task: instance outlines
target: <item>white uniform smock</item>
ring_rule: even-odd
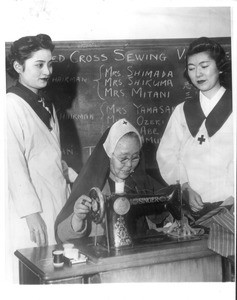
[[[230,94],[222,87],[216,97],[220,99],[214,99],[214,108],[209,112],[207,108],[203,110],[203,106],[198,98],[195,105],[190,102],[189,106],[185,114],[184,107],[186,102],[177,105],[170,118],[158,148],[156,157],[161,174],[165,181],[169,184],[174,184],[178,179],[181,184],[188,182],[193,190],[200,194],[203,202],[210,202],[223,201],[228,197],[234,195],[234,166],[233,159],[234,153],[233,130],[232,107]]]
[[[8,183],[9,193],[8,212],[9,212],[7,228],[8,230],[9,248],[12,256],[14,250],[29,247],[34,247],[37,245],[30,241],[30,233],[26,221],[24,217],[30,214],[39,213],[47,226],[48,244],[55,244],[54,225],[55,219],[65,203],[70,193],[70,189],[63,175],[60,146],[59,127],[55,110],[53,108],[53,116],[50,123],[52,130],[47,127],[28,103],[19,96],[13,93],[7,93],[7,141],[8,163]]]

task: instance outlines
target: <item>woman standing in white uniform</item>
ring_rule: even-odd
[[[230,65],[226,58],[225,52],[221,46],[208,38],[203,37],[195,40],[191,43],[186,55],[186,77],[198,90],[197,97],[179,104],[175,109],[170,118],[157,151],[157,160],[161,174],[164,179],[168,184],[172,184],[179,180],[182,186],[183,191],[186,191],[191,209],[196,212],[202,209],[204,203],[208,202],[212,203],[222,201],[234,194],[233,131],[232,106],[232,95],[226,84],[227,75],[230,79]]]
[[[13,256],[14,250],[27,247],[42,246],[55,243],[54,228],[55,219],[68,198],[70,190],[65,174],[65,164],[61,159],[61,153],[59,135],[59,127],[55,110],[47,94],[42,91],[46,86],[52,72],[52,52],[54,48],[50,37],[43,34],[35,36],[24,37],[14,42],[11,47],[8,59],[8,73],[18,79],[16,85],[7,90],[7,140],[8,162],[9,214],[9,247],[10,255]]]

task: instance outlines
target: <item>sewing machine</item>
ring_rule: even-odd
[[[221,271],[222,266],[221,257],[207,248],[207,237],[202,239],[197,236],[184,238],[178,238],[170,236],[161,231],[151,235],[147,234],[139,238],[133,229],[133,221],[138,217],[153,213],[158,213],[165,208],[172,213],[175,218],[182,220],[182,205],[180,185],[173,185],[162,190],[156,195],[136,195],[116,194],[104,196],[98,188],[93,188],[89,193],[92,200],[92,205],[89,217],[99,226],[105,220],[106,234],[72,240],[68,243],[61,245],[53,245],[46,247],[38,247],[22,249],[15,252],[20,262],[20,269],[21,283],[81,283],[135,282],[174,281],[221,281]],[[63,266],[61,260],[63,257]],[[64,253],[64,257],[60,256]]]
[[[109,196],[103,195],[99,189],[95,187],[91,189],[89,196],[92,200],[92,206],[90,214],[91,219],[97,224],[101,223],[105,219],[106,242],[105,245],[109,253],[111,249],[121,249],[125,247],[130,247],[136,245],[137,241],[137,235],[134,224],[136,219],[142,216],[145,216],[153,214],[159,214],[165,210],[170,212],[173,217],[177,220],[182,220],[182,197],[180,184],[175,185],[172,185],[160,190],[158,194],[149,195],[143,194],[139,195],[125,194],[113,194]],[[95,247],[97,243],[97,237],[95,237]]]

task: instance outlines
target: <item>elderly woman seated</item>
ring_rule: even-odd
[[[72,192],[67,202],[58,216],[55,225],[56,238],[58,242],[63,242],[70,239],[80,238],[86,236],[94,236],[96,229],[97,235],[104,235],[104,222],[100,222],[95,229],[95,224],[87,217],[91,209],[92,201],[88,195],[91,188],[98,187],[104,195],[110,195],[114,193],[139,194],[154,194],[164,187],[158,182],[145,173],[145,164],[141,154],[142,141],[138,132],[126,119],[119,119],[111,128],[107,129],[98,143],[90,157],[78,176],[73,186]],[[151,220],[156,223],[165,219],[169,214],[164,205],[160,205],[160,216],[145,216],[139,217],[136,221],[136,231],[140,233],[146,233],[150,226]]]

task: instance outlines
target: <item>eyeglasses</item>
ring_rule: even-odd
[[[124,165],[130,161],[131,161],[132,164],[138,163],[140,159],[140,157],[141,156],[137,155],[133,157],[129,157],[131,158],[125,157],[121,158],[117,157],[113,152],[113,155],[120,163]]]

